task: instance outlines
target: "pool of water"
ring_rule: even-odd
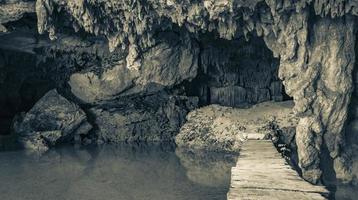
[[[4,151],[0,153],[0,199],[13,200],[46,200],[123,200],[225,200],[229,188],[231,168],[236,163],[236,156],[218,153],[190,152],[174,148],[169,145],[136,146],[122,145],[103,145],[105,146],[78,148],[68,146],[57,148],[40,155],[20,150]]]
[[[229,189],[231,173],[231,167],[236,164],[237,156],[228,154],[208,152],[187,151],[182,149],[177,149],[172,145],[114,145],[90,146],[77,148],[73,146],[64,146],[53,149],[43,154],[38,154],[19,149],[13,137],[2,137],[0,141],[0,200],[102,200],[209,200],[226,200],[226,195]],[[342,200],[355,200],[358,196],[358,186],[338,185],[331,189],[331,199]],[[354,165],[354,170],[358,172],[358,165]]]

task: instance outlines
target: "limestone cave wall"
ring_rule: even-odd
[[[237,107],[243,107],[270,100],[281,101],[287,98],[281,81],[278,77],[278,72],[279,60],[273,57],[272,53],[266,46],[262,38],[254,37],[247,41],[243,38],[231,41],[214,37],[209,35],[204,35],[199,39],[200,47],[200,52],[198,72],[195,79],[186,84],[186,90],[188,95],[193,96],[198,96],[201,105],[216,104]]]
[[[310,182],[317,183],[321,180],[323,157],[331,159],[337,179],[349,181],[353,179],[352,166],[352,147],[346,143],[355,137],[356,130],[346,135],[345,128],[355,126],[353,116],[348,124],[347,119],[355,113],[354,73],[356,35],[358,4],[356,0],[331,1],[327,0],[305,0],[293,1],[271,0],[224,0],[220,1],[210,0],[201,1],[189,0],[128,0],[118,1],[82,0],[41,0],[33,1],[7,0],[0,3],[3,14],[0,21],[0,30],[10,32],[9,23],[20,20],[27,13],[36,13],[38,33],[46,35],[53,42],[47,42],[36,35],[37,43],[52,44],[36,46],[38,55],[45,64],[49,61],[63,61],[49,67],[55,73],[64,95],[81,105],[86,112],[94,107],[128,119],[125,110],[120,114],[109,106],[115,100],[130,95],[142,97],[149,95],[165,93],[187,102],[188,98],[181,84],[186,81],[191,83],[202,72],[210,77],[215,69],[221,72],[230,69],[230,65],[216,65],[210,54],[218,50],[214,57],[225,60],[237,51],[247,51],[244,44],[236,40],[252,40],[258,37],[263,39],[266,46],[279,61],[278,70],[278,78],[282,81],[286,93],[294,99],[295,104],[294,111],[300,119],[296,131],[296,140],[299,162],[303,177]],[[202,97],[210,97],[210,103],[218,96],[229,96],[233,93],[238,93],[238,102],[242,102],[241,94],[248,91],[250,80],[244,79],[243,84],[239,82],[231,85],[220,79],[219,85],[211,85],[210,95],[198,95]],[[182,114],[170,114],[177,113],[185,113],[191,106],[180,103],[155,105],[154,112],[168,121],[178,120]],[[265,85],[254,90],[250,98],[245,100],[254,102],[276,98],[277,85],[271,90],[271,84],[278,81],[272,73],[268,81],[258,81]],[[227,41],[211,48],[209,40],[202,50],[202,36],[205,32]],[[271,58],[262,58],[264,64],[257,65],[270,72],[277,70],[266,61],[278,62]],[[220,49],[223,43],[239,47],[229,52]],[[236,69],[241,74],[240,69],[260,63],[260,60],[251,61]],[[133,126],[129,119],[129,132],[133,133],[140,122]],[[236,104],[236,99],[227,98],[229,106]],[[94,122],[99,119],[88,113],[88,120]],[[120,125],[106,121],[112,128]],[[168,123],[162,122],[163,127],[167,127]],[[143,104],[131,103],[135,107]],[[237,88],[227,90],[228,86]],[[261,74],[260,69],[254,74]],[[244,74],[253,68],[249,67]],[[221,52],[226,55],[218,56]],[[224,80],[231,76],[225,76]]]

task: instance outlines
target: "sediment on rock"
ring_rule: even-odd
[[[192,149],[200,149],[214,151],[239,152],[242,145],[248,138],[255,139],[262,139],[267,137],[273,129],[269,126],[274,120],[282,129],[289,128],[294,128],[297,124],[297,120],[292,111],[293,104],[290,100],[285,102],[266,102],[258,104],[250,108],[244,109],[225,107],[217,105],[211,105],[194,110],[187,115],[187,122],[183,125],[175,139],[176,144],[180,147],[186,147]],[[290,137],[290,135],[283,135],[283,137]]]

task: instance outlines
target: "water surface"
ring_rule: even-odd
[[[166,145],[144,146],[114,145],[105,145],[98,147],[77,148],[69,146],[53,149],[42,155],[31,153],[21,150],[0,152],[0,199],[13,200],[24,200],[29,199],[46,200],[131,200],[224,200],[229,189],[231,168],[235,163],[235,156],[217,153],[189,152],[176,149]]]

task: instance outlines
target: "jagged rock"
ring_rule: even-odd
[[[8,31],[4,25],[3,24],[14,21],[19,20],[24,14],[29,13],[34,13],[35,11],[35,2],[20,0],[4,0],[0,2],[0,33],[2,32],[6,32]]]
[[[134,97],[129,97],[114,100],[109,102],[105,102],[90,109],[89,111],[94,118],[94,122],[97,127],[96,134],[98,138],[99,142],[109,142],[113,143],[128,142],[155,142],[172,141],[174,136],[178,133],[179,129],[184,122],[186,114],[197,106],[197,100],[195,97],[173,96],[161,92],[159,93],[144,96]]]
[[[191,80],[196,76],[198,67],[198,56],[199,52],[198,45],[186,35],[170,32],[158,34],[160,39],[156,45],[141,54],[141,67],[138,69],[131,69],[126,59],[117,61],[112,68],[105,70],[99,75],[92,71],[84,73],[75,73],[71,75],[69,82],[72,92],[80,99],[87,103],[91,103],[103,100],[108,100],[117,95],[127,95],[131,93],[141,93],[144,91],[148,92],[148,87],[157,85],[150,90],[159,90],[165,87],[172,87],[179,84],[185,80]]]
[[[42,151],[63,141],[73,140],[75,136],[79,136],[87,134],[92,127],[87,121],[86,115],[80,107],[63,97],[54,89],[50,91],[36,103],[34,107],[22,117],[14,122],[14,130],[17,135],[18,133],[19,140],[25,148]]]

